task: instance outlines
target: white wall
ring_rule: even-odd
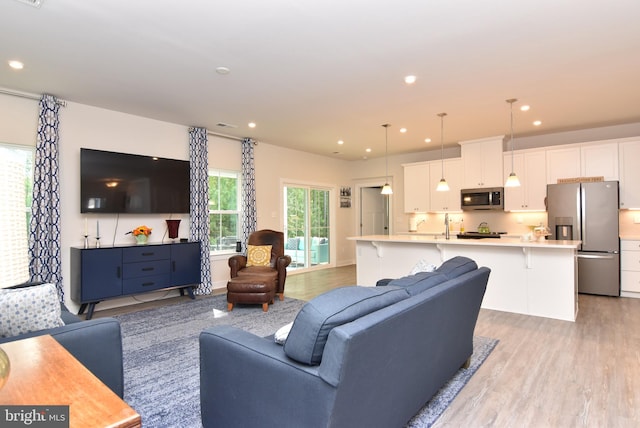
[[[79,155],[81,147],[142,154],[151,154],[167,158],[188,159],[188,127],[69,102],[61,110],[60,155],[63,280],[69,307],[76,308],[69,298],[69,247],[82,245],[83,218],[90,219],[90,234],[95,236],[95,221],[99,220],[104,245],[131,243],[132,239],[126,232],[143,223],[155,229],[150,242],[160,242],[166,228],[164,215],[81,215],[79,204]],[[355,263],[355,246],[347,237],[357,234],[358,219],[356,194],[351,208],[339,208],[339,188],[385,179],[385,158],[349,162],[331,157],[310,154],[261,142],[255,148],[255,155],[258,219],[258,228],[283,229],[282,185],[286,182],[320,185],[336,189],[333,193],[336,210],[332,220],[336,235],[331,250],[333,263],[338,266]],[[0,94],[0,141],[14,144],[35,145],[38,108],[37,101]],[[389,157],[389,174],[394,193],[390,198],[393,221],[391,232],[408,231],[409,216],[403,212],[403,163],[440,159],[438,147],[428,151]],[[209,140],[209,163],[212,168],[240,170],[240,142],[210,135]],[[524,218],[522,224],[516,215],[493,216],[487,219],[473,216],[468,218],[465,213],[466,230],[474,230],[480,221],[488,221],[493,230],[520,230],[535,218]],[[227,257],[212,260],[214,285],[224,287],[228,275]],[[144,295],[100,303],[98,309],[162,297],[168,294],[163,292]],[[621,232],[640,235],[640,226],[632,221],[636,214],[621,213]],[[429,215],[427,223],[421,225],[421,230],[441,230],[442,219],[437,215]],[[188,237],[189,224],[188,216],[181,216],[180,237]],[[459,148],[445,149],[445,158],[459,157]]]

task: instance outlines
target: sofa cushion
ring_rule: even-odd
[[[439,267],[434,271],[445,275],[448,279],[452,279],[466,273],[477,269],[478,267],[475,261],[466,257],[460,256],[456,256],[446,261]]]
[[[407,291],[402,288],[394,287],[371,287],[347,286],[329,291],[307,302],[297,315],[284,345],[284,351],[287,356],[301,363],[309,365],[316,365],[321,362],[323,350],[330,332],[333,328],[350,322],[365,315],[409,297]]]
[[[444,282],[448,280],[446,276],[437,272],[421,272],[414,275],[410,275],[389,281],[387,285],[390,286],[404,287],[411,296],[415,295]]]
[[[272,245],[262,245],[258,246],[254,245],[248,245],[247,250],[247,266],[270,266]]]
[[[11,337],[26,333],[65,325],[61,318],[61,307],[57,291],[53,284],[44,284],[23,288],[0,290],[0,337]]]

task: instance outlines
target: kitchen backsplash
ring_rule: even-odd
[[[477,231],[478,225],[484,221],[488,224],[492,232],[506,232],[513,235],[523,235],[529,232],[528,225],[547,225],[547,212],[522,213],[502,212],[466,212],[462,213],[453,213],[449,214],[451,225],[450,231],[457,234],[462,223],[466,231]],[[417,224],[416,233],[444,233],[444,214],[428,214],[415,214],[409,215],[405,225],[396,225],[395,233],[400,233],[408,231]],[[640,211],[620,210],[620,236],[640,236],[640,223],[634,223],[635,219],[640,222]]]

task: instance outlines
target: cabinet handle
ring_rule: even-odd
[[[155,269],[152,267],[145,267],[147,268],[143,268],[142,271],[152,271]]]
[[[156,283],[154,282],[145,282],[147,283],[143,283],[140,285],[145,286],[152,286]]]
[[[121,268],[119,265],[117,268],[117,278],[121,278]]]
[[[172,271],[175,272],[176,270],[176,263],[174,260],[172,263]]]
[[[143,255],[141,256],[152,256],[156,253],[152,252],[146,252],[141,254]]]

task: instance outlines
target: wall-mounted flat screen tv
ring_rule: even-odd
[[[157,213],[162,214],[189,213],[190,199],[190,165],[188,161],[81,148],[80,158],[81,182],[81,213],[140,213],[144,214]]]

